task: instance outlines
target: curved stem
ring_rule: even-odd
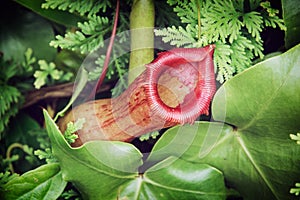
[[[117,25],[118,21],[120,3],[119,0],[117,0],[116,10],[114,20],[114,24],[110,40],[107,50],[104,62],[103,69],[95,87],[93,89],[88,99],[93,99],[96,93],[96,92],[101,85],[104,80],[108,69],[109,63],[110,58],[113,46],[114,41],[116,34]]]
[[[23,150],[24,148],[22,144],[18,143],[15,143],[11,144],[8,148],[6,153],[6,157],[8,160],[11,159],[12,150],[16,148],[19,148]],[[12,163],[13,162],[9,162],[9,168],[12,173],[14,173],[14,169]]]

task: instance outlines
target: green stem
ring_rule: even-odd
[[[24,148],[22,144],[18,143],[14,143],[10,145],[7,150],[6,155],[6,157],[9,161],[11,159],[12,151],[13,149],[18,148],[22,149],[23,150]],[[12,173],[14,173],[14,169],[12,163],[13,162],[9,162],[9,168]]]
[[[152,0],[134,0],[133,2],[132,9],[130,15],[131,44],[131,50],[129,68],[129,75],[128,80],[130,84],[138,75],[139,75],[145,70],[144,65],[151,62],[154,57],[154,32],[153,32],[155,16],[154,1]]]

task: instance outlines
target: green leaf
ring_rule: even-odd
[[[273,57],[252,67],[251,70],[246,71],[229,83],[224,85],[218,92],[215,97],[213,105],[213,113],[214,119],[223,121],[226,116],[225,122],[232,124],[243,130],[250,130],[248,129],[260,130],[271,124],[266,124],[266,122],[276,124],[272,129],[268,128],[269,131],[276,131],[280,130],[283,132],[291,131],[288,134],[297,132],[299,129],[300,108],[299,104],[300,96],[300,64],[300,45],[279,56]],[[287,135],[281,134],[283,138],[289,137]],[[223,106],[219,106],[223,103]]]
[[[44,2],[44,0],[36,0],[32,1],[24,0],[16,0],[16,2],[26,7],[36,13],[50,20],[65,26],[68,27],[75,27],[77,24],[77,22],[81,22],[82,21],[86,19],[78,15],[69,13],[70,12],[65,11],[50,9],[44,9],[41,7]]]
[[[172,26],[157,30],[155,30],[155,34],[161,37],[163,42],[180,47],[200,47],[215,43],[216,47],[214,55],[214,61],[217,72],[217,81],[223,83],[252,65],[255,60],[264,58],[263,49],[264,51],[261,35],[267,25],[273,28],[279,27],[282,31],[286,29],[283,23],[283,20],[278,17],[279,10],[272,8],[270,2],[262,2],[262,6],[259,8],[261,1],[233,1],[229,0],[217,1],[192,1],[176,1],[168,0],[168,4],[175,6],[174,10],[181,19],[182,26]],[[197,4],[200,3],[201,27],[198,27],[198,13]],[[184,23],[188,24],[184,27]],[[200,30],[200,37],[198,36]]]
[[[144,167],[149,167],[166,158],[170,156],[170,155],[180,157],[186,158],[194,162],[199,162],[199,158],[205,157],[214,147],[218,140],[226,136],[232,132],[232,127],[222,123],[212,122],[195,122],[195,124],[191,126],[191,125],[178,126],[168,129],[162,136],[155,145],[145,163]]]
[[[226,194],[224,182],[222,173],[218,170],[205,164],[197,164],[181,160],[175,157],[162,161],[142,174],[139,174],[138,168],[142,165],[142,154],[132,145],[124,142],[98,141],[89,142],[78,148],[71,148],[65,140],[55,124],[46,111],[44,112],[46,127],[52,143],[53,153],[59,161],[64,179],[71,182],[78,188],[82,195],[88,199],[97,199],[101,198],[110,199],[167,199],[178,198],[180,199],[189,197],[193,199],[206,199],[210,198],[219,199],[224,199]]]
[[[35,71],[34,76],[36,79],[34,83],[34,85],[36,89],[39,89],[48,82],[48,77],[51,77],[52,80],[57,80],[61,79],[63,80],[67,78],[68,78],[69,74],[70,73],[63,74],[63,71],[59,70],[56,69],[56,65],[52,62],[49,63],[49,64],[44,60],[39,60],[38,63],[40,66],[40,70]],[[64,75],[65,77],[62,76]]]
[[[162,159],[171,155],[180,156],[184,159],[195,162],[206,163],[219,169],[223,172],[229,186],[233,187],[246,199],[291,199],[296,198],[288,192],[300,175],[299,169],[300,161],[300,148],[289,138],[291,133],[299,132],[300,106],[300,44],[284,54],[269,59],[254,66],[236,76],[224,84],[218,91],[213,99],[212,111],[214,119],[222,123],[203,122],[190,126],[178,127],[171,129],[165,133],[154,147],[147,161],[148,165],[152,165]],[[198,131],[197,135],[194,137],[194,131]],[[191,138],[195,139],[191,142],[187,141]]]
[[[162,200],[174,199],[225,199],[226,194],[224,181],[222,173],[217,169],[205,164],[199,164],[191,163],[174,157],[170,157],[156,165],[148,170],[146,173],[132,181],[122,186],[120,192],[120,199],[147,199],[151,200],[156,199]]]
[[[283,14],[283,19],[287,29],[285,35],[285,44],[286,48],[290,48],[294,46],[300,42],[300,36],[299,38],[300,32],[300,20],[298,20],[300,16],[300,5],[298,0],[282,0]]]
[[[13,179],[6,184],[3,189],[3,195],[4,199],[8,200],[13,199],[11,200],[19,199],[17,200],[26,199],[57,199],[63,191],[66,185],[66,181],[63,181],[62,176],[59,165],[56,163],[44,165],[34,170],[28,172],[19,177]]]
[[[16,179],[19,175],[15,173],[11,173],[10,171],[4,171],[6,172],[1,172],[0,175],[0,195],[1,199],[3,195],[2,192],[3,194],[3,189],[6,183],[14,179],[15,177]]]
[[[1,17],[0,26],[0,51],[3,52],[4,60],[12,59],[16,62],[20,62],[24,61],[24,53],[28,48],[32,48],[35,57],[38,59],[54,60],[53,59],[57,50],[49,46],[49,42],[54,39],[54,34],[53,30],[51,26],[46,20],[32,12],[19,8],[19,5],[14,2],[10,1],[4,1],[3,5],[1,5],[0,12],[0,19]]]
[[[119,142],[96,141],[87,143],[79,148],[71,148],[66,142],[56,125],[45,110],[44,112],[46,127],[52,143],[53,154],[56,156],[60,163],[64,178],[67,181],[73,182],[80,191],[81,191],[82,195],[88,197],[88,199],[96,199],[100,197],[104,197],[107,199],[116,199],[118,192],[117,188],[121,185],[134,179],[138,176],[137,169],[142,163],[142,155],[133,145],[125,143]]]

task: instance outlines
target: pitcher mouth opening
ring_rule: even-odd
[[[171,68],[169,69],[163,68],[159,70],[154,73],[150,73],[149,80],[148,96],[150,103],[154,113],[157,114],[164,119],[168,121],[173,121],[177,123],[183,124],[187,122],[191,123],[195,120],[194,117],[189,114],[192,110],[196,110],[195,105],[196,100],[197,102],[197,95],[200,95],[203,85],[203,81],[200,73],[195,70],[192,64],[188,63],[183,66],[193,68],[196,73],[190,78],[193,79],[190,83],[184,83],[184,81],[180,80],[181,76],[174,76],[174,72],[172,79],[176,79],[168,82],[173,84],[172,89],[169,89],[170,92],[174,98],[172,99],[166,99],[159,92],[160,88],[165,87],[168,91],[169,86],[167,85],[163,85],[159,82],[166,73],[171,73],[177,70],[176,68]],[[178,90],[181,89],[181,93],[183,93],[182,90],[186,90],[184,97],[176,95],[176,88],[174,92],[175,85],[178,85]],[[167,96],[170,97],[170,95]]]
[[[207,114],[210,101],[215,91],[215,87],[212,89],[207,89],[216,84],[212,82],[209,72],[213,69],[207,70],[200,70],[207,68],[212,68],[212,56],[214,45],[205,46],[206,51],[206,55],[199,55],[201,59],[193,61],[177,55],[171,55],[173,52],[168,52],[164,55],[172,57],[174,63],[166,62],[165,66],[163,62],[158,64],[160,65],[152,64],[147,65],[147,71],[148,77],[147,83],[149,84],[147,94],[152,108],[155,113],[167,121],[171,121],[182,124],[187,123],[193,123],[200,114]],[[189,90],[181,101],[176,105],[171,105],[162,98],[160,96],[159,89],[161,76],[168,71],[172,74],[172,77],[176,77],[183,85],[189,88]],[[195,48],[195,52],[200,53],[198,49]],[[180,68],[185,69],[180,72]]]

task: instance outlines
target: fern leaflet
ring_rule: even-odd
[[[218,72],[217,80],[222,83],[231,78],[234,74],[239,73],[253,64],[253,61],[258,58],[261,59],[264,57],[263,50],[263,42],[261,37],[261,33],[265,27],[269,26],[274,28],[278,27],[282,30],[286,30],[283,21],[277,15],[279,11],[272,8],[269,2],[260,0],[242,1],[235,1],[227,0],[221,1],[217,0],[207,1],[201,1],[201,6],[200,10],[201,18],[201,35],[198,39],[197,13],[198,13],[196,1],[190,1],[186,0],[182,1],[168,0],[168,2],[174,9],[183,24],[188,23],[185,27],[182,25],[177,27],[173,26],[165,28],[159,30],[155,30],[155,34],[162,37],[162,41],[178,47],[201,47],[212,43],[216,43],[216,49],[214,55],[214,62]],[[248,2],[250,11],[244,8]]]

